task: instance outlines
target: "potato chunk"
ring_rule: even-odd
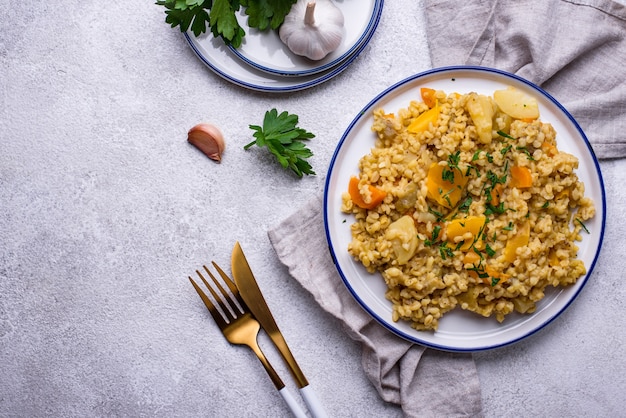
[[[417,231],[413,218],[409,215],[405,215],[390,224],[385,233],[385,239],[390,241],[397,260],[398,264],[402,265],[407,263],[415,253],[418,244]]]
[[[467,111],[468,111],[476,129],[480,143],[487,144],[491,143],[492,137],[492,121],[494,113],[492,104],[489,97],[475,93],[471,93],[466,104]]]
[[[537,119],[539,116],[539,108],[536,99],[513,87],[509,87],[503,90],[498,90],[494,92],[494,99],[497,105],[503,112],[516,119]]]

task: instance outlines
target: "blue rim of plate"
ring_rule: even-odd
[[[256,70],[250,66],[250,71],[256,71],[266,77],[276,77],[274,79],[289,80],[294,82],[287,86],[275,86],[265,85],[244,81],[237,78],[218,68],[208,57],[204,56],[197,46],[194,42],[195,36],[185,31],[184,36],[191,48],[198,58],[216,74],[226,80],[241,87],[262,92],[292,92],[302,90],[316,86],[329,80],[343,72],[360,54],[366,47],[376,31],[383,10],[384,0],[380,0],[380,7],[376,14],[375,22],[367,37],[351,55],[338,65],[324,72],[305,77],[281,77]]]
[[[519,76],[505,71],[487,67],[471,66],[450,66],[436,68],[416,74],[398,82],[384,90],[368,103],[357,115],[349,125],[338,144],[331,159],[325,183],[323,206],[323,213],[325,233],[331,256],[342,281],[359,305],[377,322],[392,333],[404,339],[430,348],[452,352],[477,352],[491,350],[511,345],[529,337],[544,329],[563,313],[581,293],[593,271],[602,247],[606,222],[606,200],[604,184],[599,164],[592,147],[585,134],[575,119],[557,100],[544,90],[535,84]],[[521,335],[495,343],[466,347],[442,344],[419,337],[419,333],[425,331],[415,331],[418,336],[408,334],[394,326],[390,319],[383,318],[373,311],[354,289],[342,268],[337,261],[337,253],[332,240],[329,224],[329,210],[338,211],[339,207],[329,208],[329,192],[335,166],[342,147],[353,128],[364,116],[370,114],[377,103],[395,90],[416,80],[429,76],[454,72],[456,71],[472,71],[502,76],[524,84],[540,94],[560,110],[580,136],[586,147],[593,162],[601,194],[601,202],[595,202],[602,205],[602,216],[600,220],[600,229],[597,246],[593,259],[588,265],[586,274],[578,280],[574,286],[579,286],[576,290],[560,308],[537,326]],[[348,251],[344,247],[340,251]]]
[[[243,61],[254,68],[272,74],[282,76],[289,76],[294,77],[311,75],[325,71],[337,65],[357,51],[362,43],[369,39],[370,33],[374,30],[378,23],[380,12],[382,7],[383,0],[375,0],[369,21],[359,37],[348,50],[338,57],[327,63],[307,69],[290,71],[291,70],[282,70],[275,68],[268,67],[249,58],[238,49],[229,44],[228,49]]]

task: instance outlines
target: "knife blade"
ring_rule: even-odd
[[[280,353],[290,370],[309,410],[315,418],[324,418],[328,416],[295,359],[266,302],[240,245],[237,241],[232,251],[231,270],[237,287],[242,298],[254,316],[268,335]]]

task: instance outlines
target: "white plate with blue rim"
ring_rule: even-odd
[[[358,1],[346,0],[335,0],[334,3],[344,16],[344,36],[339,47],[320,60],[311,60],[293,53],[281,40],[277,30],[269,30],[261,31],[252,28],[248,29],[240,47],[236,48],[229,46],[232,52],[242,60],[256,69],[281,76],[306,76],[325,71],[337,65],[352,55],[365,41],[373,29],[377,25],[379,12],[382,4],[382,0],[362,0]],[[238,21],[242,28],[247,28],[247,16],[243,8],[237,14]]]
[[[332,257],[341,278],[357,302],[380,324],[402,338],[431,348],[456,352],[472,352],[492,349],[509,345],[531,336],[551,323],[568,308],[580,293],[591,276],[601,248],[605,228],[606,202],[602,177],[598,162],[589,141],[576,121],[561,104],[541,88],[518,76],[495,69],[480,67],[444,67],[417,74],[393,85],[371,100],[348,126],[333,155],[327,176],[324,195],[324,217],[326,234]],[[556,138],[559,149],[574,155],[579,159],[578,176],[585,185],[585,194],[595,202],[596,216],[584,223],[590,234],[583,233],[583,239],[580,243],[578,256],[585,264],[587,273],[570,286],[556,289],[548,287],[542,300],[538,302],[535,313],[525,315],[514,313],[507,316],[502,324],[491,318],[486,318],[459,308],[447,313],[440,319],[438,331],[417,331],[406,321],[393,322],[391,302],[385,298],[386,285],[380,274],[370,274],[346,251],[352,239],[350,226],[354,221],[351,215],[341,212],[342,194],[346,191],[350,177],[358,174],[358,161],[374,147],[375,135],[371,130],[373,109],[382,108],[389,113],[408,107],[411,100],[420,100],[420,87],[427,87],[448,92],[468,93],[475,92],[488,95],[511,85],[536,98],[539,104],[541,120],[552,124],[558,134]]]
[[[359,45],[350,54],[337,64],[323,71],[297,77],[274,74],[254,68],[232,52],[230,48],[220,39],[215,37],[209,32],[196,37],[191,31],[186,32],[184,36],[197,57],[214,72],[224,79],[239,86],[253,90],[265,92],[291,92],[311,88],[329,80],[341,73],[356,59],[365,48],[373,36],[378,25],[384,4],[383,0],[376,1],[378,7],[374,12],[374,21]]]

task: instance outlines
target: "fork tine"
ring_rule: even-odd
[[[190,281],[202,300],[216,322],[221,329],[227,326],[227,324],[221,315],[217,310],[217,309],[204,292],[196,283],[193,279],[189,276]]]
[[[217,264],[216,262],[212,261],[213,265],[220,275],[229,288],[232,293],[237,296],[239,293],[238,289],[236,285]]]
[[[234,302],[231,297],[217,280],[207,267],[203,266],[205,270],[212,278],[214,282],[217,286],[221,293],[228,301],[229,305],[233,308],[233,312],[245,313],[245,308],[239,309]],[[239,293],[237,288],[235,284],[223,271],[215,262],[211,262],[215,266],[221,277],[237,300],[240,301]]]
[[[213,261],[212,263],[215,268],[218,272],[230,290],[237,300],[240,305],[244,311],[248,309],[246,304],[240,295],[238,288],[233,280]]]
[[[224,302],[225,298],[227,302],[232,308],[234,304],[218,282],[213,274],[205,267],[206,272],[207,272],[215,284],[220,290],[224,298],[220,297],[210,284],[198,270],[195,271],[201,279],[209,290],[213,297],[220,307],[222,311],[227,318],[229,323],[235,320],[235,316],[231,312]],[[236,316],[237,314],[237,310],[234,310]]]

